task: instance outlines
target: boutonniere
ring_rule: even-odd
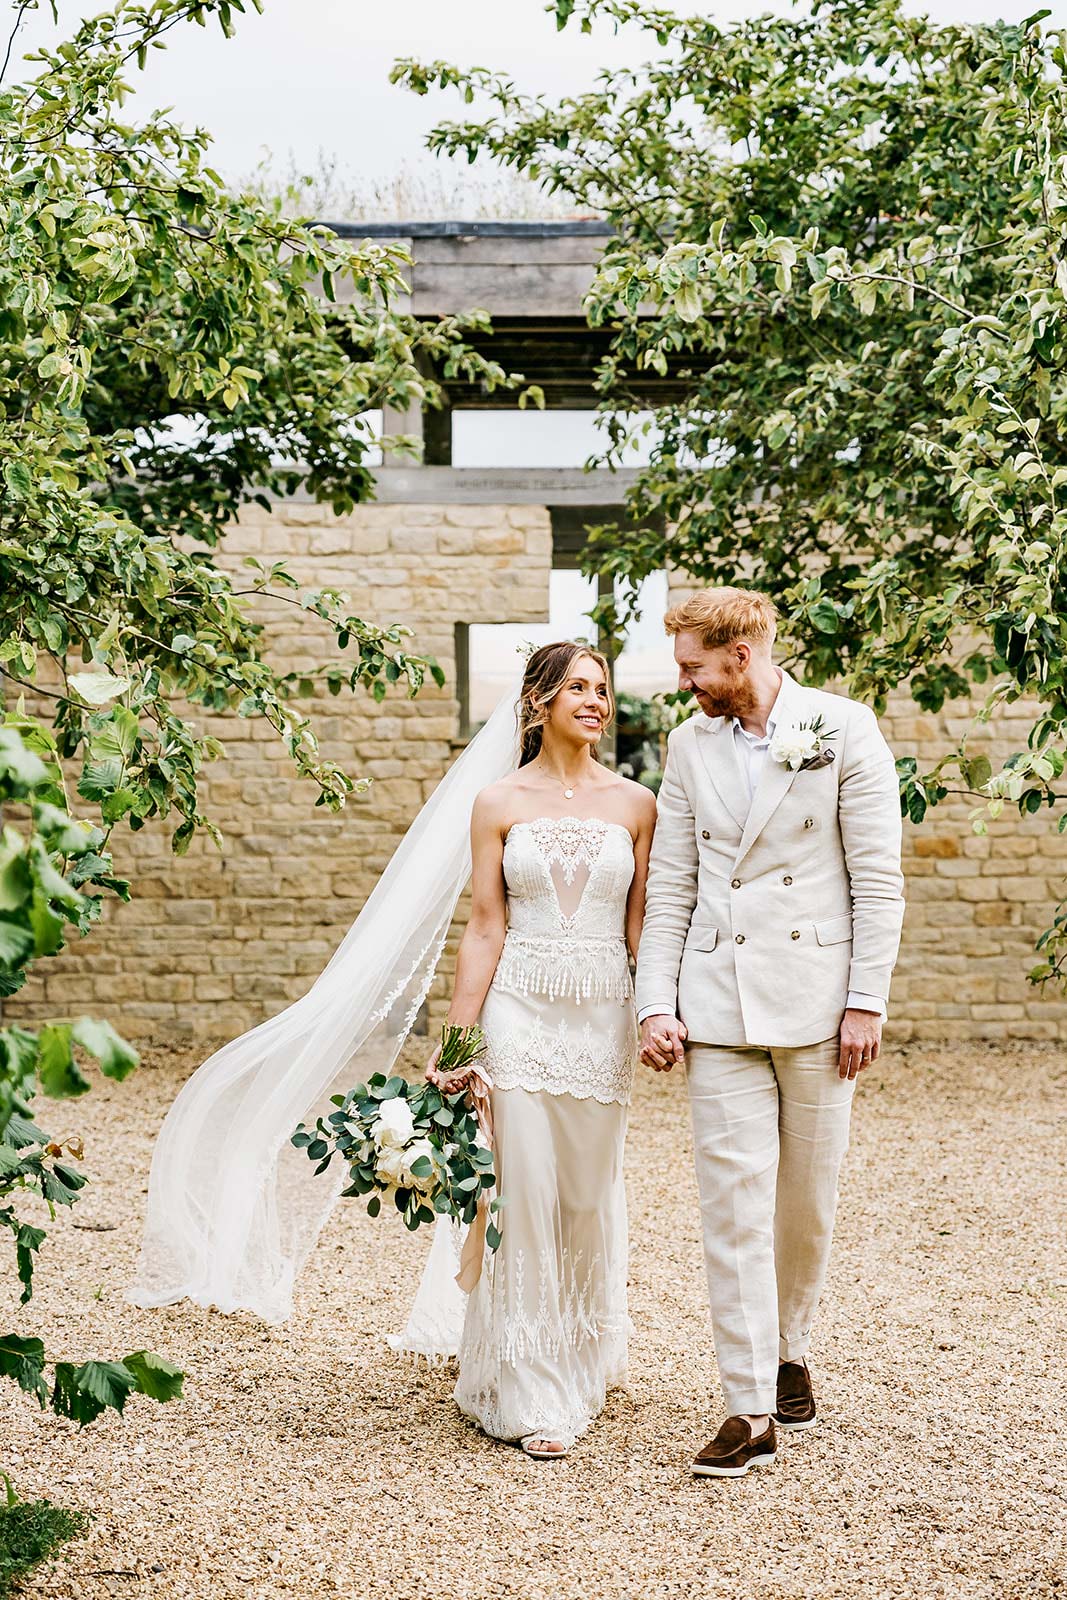
[[[773,759],[793,770],[815,770],[829,765],[835,760],[835,752],[830,746],[837,733],[837,729],[828,729],[820,715],[807,722],[801,723],[790,729],[775,732],[770,745],[770,752]]]

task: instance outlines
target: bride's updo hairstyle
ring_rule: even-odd
[[[548,708],[555,697],[571,678],[577,661],[588,656],[604,670],[607,689],[607,714],[604,727],[614,720],[616,711],[608,660],[601,652],[585,643],[567,640],[545,645],[533,651],[528,660],[519,700],[520,750],[519,767],[531,762],[541,751],[544,726],[548,719]],[[599,759],[594,748],[593,757]]]

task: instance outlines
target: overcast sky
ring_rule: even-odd
[[[216,141],[214,164],[231,176],[249,173],[268,147],[283,163],[291,152],[298,166],[312,168],[321,148],[356,173],[382,180],[402,167],[414,171],[435,160],[422,150],[425,133],[439,117],[464,115],[458,97],[435,94],[420,98],[388,83],[388,72],[396,57],[444,58],[466,65],[476,64],[507,72],[522,90],[556,95],[582,91],[604,65],[638,64],[657,48],[649,36],[628,29],[616,38],[605,26],[585,37],[573,25],[560,33],[540,0],[279,0],[264,0],[264,15],[256,15],[249,3],[248,16],[235,15],[237,37],[226,41],[216,23],[176,27],[165,51],[153,51],[144,74],[133,74],[141,86],[128,111],[171,105],[178,119],[208,127]],[[1038,0],[932,0],[909,8],[943,21],[1020,20],[1037,8]],[[75,19],[104,7],[81,0],[58,0],[60,27],[57,34],[45,7],[23,28],[21,49],[68,34]],[[674,9],[703,12],[720,22],[770,9],[768,3],[682,4]],[[1052,22],[1067,26],[1067,0],[1052,0]]]

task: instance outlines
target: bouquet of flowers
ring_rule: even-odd
[[[331,1099],[336,1109],[309,1131],[302,1123],[292,1137],[293,1146],[305,1149],[318,1174],[324,1172],[337,1154],[349,1165],[349,1183],[340,1192],[345,1196],[369,1196],[367,1210],[372,1217],[380,1213],[383,1197],[390,1197],[411,1231],[443,1214],[469,1225],[476,1221],[481,1195],[496,1184],[491,1147],[482,1139],[479,1121],[465,1091],[448,1094],[432,1082],[414,1086],[399,1076],[374,1075],[367,1082]],[[460,1072],[485,1051],[482,1030],[445,1025],[435,1067],[441,1076]],[[491,1219],[486,1227],[486,1243],[495,1251],[501,1236]],[[494,1214],[500,1203],[498,1196],[488,1204]]]

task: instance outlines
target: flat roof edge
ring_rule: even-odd
[[[342,238],[416,238],[477,236],[484,237],[521,237],[544,238],[572,236],[608,237],[614,231],[609,223],[601,220],[517,221],[470,221],[448,220],[440,221],[340,222],[323,219],[316,225],[326,227]]]

